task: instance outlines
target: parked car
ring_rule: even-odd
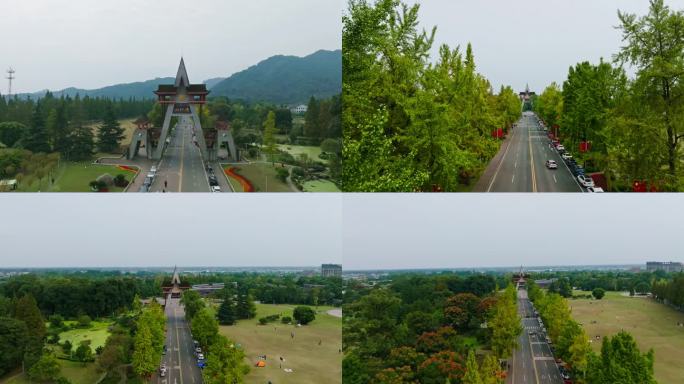
[[[197,357],[198,361],[204,360],[204,355],[202,353],[198,353]]]
[[[562,160],[566,160],[566,161],[571,159],[574,157],[568,152],[564,152],[566,153],[561,154],[561,157],[564,159]]]
[[[558,144],[556,147],[557,151],[562,152],[566,151],[565,150],[565,148],[562,144]]]
[[[587,188],[592,187],[594,187],[594,183],[593,179],[589,176],[585,176],[584,174],[581,174],[577,176],[577,178],[578,182],[583,186]]]
[[[221,190],[220,186],[216,185],[214,186],[212,186],[212,192],[221,192]]]
[[[202,353],[202,349],[200,347],[196,347],[195,349],[195,353],[198,353],[196,354]]]
[[[167,369],[165,364],[162,364],[159,369],[160,378],[161,377],[165,377],[166,375]]]
[[[151,173],[156,173],[157,171],[157,167],[153,165],[150,170]]]
[[[588,192],[597,193],[602,193],[605,191],[600,187],[588,187],[587,190]]]
[[[210,175],[208,179],[209,181],[210,186],[218,186],[218,180],[215,175]]]
[[[557,163],[553,160],[547,160],[546,163],[546,167],[549,169],[557,169],[558,167]]]

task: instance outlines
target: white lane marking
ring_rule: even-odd
[[[513,174],[511,183],[514,183],[515,178],[515,174],[514,176]]]
[[[556,177],[557,176],[553,175],[554,182],[557,183]]]
[[[503,155],[495,173],[491,180],[491,181],[488,187],[487,192],[490,192],[493,185],[495,181],[501,167],[509,150],[517,131],[518,130],[513,130],[513,133],[507,146],[506,150]]]
[[[517,159],[514,165],[514,168],[517,168]]]

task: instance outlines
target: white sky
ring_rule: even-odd
[[[175,76],[180,56],[184,55],[191,81],[198,82],[214,77],[225,77],[277,54],[304,56],[321,49],[341,49],[341,17],[345,4],[345,0],[200,0],[26,0],[22,1],[3,1],[0,26],[0,69],[2,73],[0,93],[7,94],[6,69],[11,66],[17,71],[12,93],[32,92],[44,89],[59,90],[70,86],[91,89],[118,83],[141,81],[167,76]]]
[[[684,243],[682,237],[684,210],[684,195],[678,194],[467,194],[346,194],[343,199],[344,235],[344,266],[345,270],[368,269],[457,268],[568,265],[640,264],[650,260],[669,261],[684,261]]]
[[[453,48],[460,44],[463,53],[468,42],[472,42],[477,69],[488,78],[496,90],[503,84],[510,85],[517,91],[523,91],[527,82],[533,91],[540,92],[554,80],[561,85],[567,76],[568,68],[582,61],[598,62],[601,57],[612,62],[612,55],[618,52],[622,44],[620,31],[613,28],[619,24],[617,10],[645,16],[649,5],[647,0],[529,0],[521,1],[499,0],[479,0],[475,1],[457,0],[407,0],[409,4],[421,3],[420,17],[421,26],[429,31],[434,25],[438,26],[433,57],[437,57],[439,47],[443,42]],[[684,10],[684,0],[664,0],[671,9]]]
[[[249,266],[317,266],[323,263],[342,263],[341,224],[341,194],[191,194],[75,194],[28,194],[0,194],[0,267],[89,267],[204,266],[236,267]]]

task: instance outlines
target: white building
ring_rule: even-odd
[[[291,112],[295,114],[305,114],[308,110],[308,106],[302,104],[291,109]]]

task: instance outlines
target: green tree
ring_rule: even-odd
[[[293,312],[293,317],[299,324],[305,325],[309,323],[315,319],[315,312],[312,308],[305,306],[296,306]]]
[[[114,112],[112,104],[111,103],[106,106],[103,122],[98,132],[98,147],[101,152],[110,153],[118,149],[120,141],[124,138],[124,131],[118,121]]]
[[[495,306],[490,313],[490,318],[487,324],[491,331],[491,335],[490,340],[492,349],[496,356],[507,358],[517,346],[517,337],[522,333],[522,328],[519,315],[518,316],[515,295],[515,287],[509,284],[505,293],[501,295]]]
[[[204,349],[210,346],[215,342],[218,335],[218,323],[216,319],[215,314],[210,308],[203,308],[192,318],[191,325],[192,333],[194,337]]]
[[[195,314],[205,307],[205,304],[198,292],[193,290],[185,290],[182,295],[181,302],[185,308],[186,319],[191,320],[194,318]]]
[[[638,85],[642,87],[643,101],[655,112],[653,116],[659,116],[653,123],[663,127],[665,141],[667,148],[667,165],[672,178],[676,177],[677,164],[680,158],[679,141],[684,136],[680,122],[684,112],[684,59],[684,12],[671,10],[662,0],[650,0],[649,14],[638,18],[633,14],[618,12],[623,40],[627,43],[615,57],[618,62],[632,64],[637,70]]]
[[[43,354],[31,368],[27,371],[29,378],[40,382],[55,381],[60,375],[61,367],[56,357],[52,354]]]
[[[218,313],[218,320],[221,325],[231,325],[235,324],[236,319],[235,310],[235,304],[234,306],[232,295],[226,295],[223,300],[219,308]]]
[[[478,364],[474,354],[473,350],[470,350],[467,357],[466,362],[465,369],[465,373],[461,382],[464,384],[483,384],[483,380],[481,379]]]
[[[592,295],[595,299],[599,300],[602,299],[605,295],[605,290],[602,288],[596,288],[592,290]]]
[[[48,141],[48,137],[44,119],[43,116],[42,106],[40,102],[36,102],[31,119],[31,123],[23,141],[25,148],[34,152],[48,153],[51,149]]]
[[[33,296],[28,293],[17,301],[15,312],[15,318],[24,322],[28,330],[28,341],[25,346],[25,356],[24,361],[27,368],[30,368],[41,357],[44,342],[47,331],[44,319]]]
[[[132,357],[132,366],[135,373],[140,376],[145,377],[149,377],[156,371],[158,361],[153,344],[152,335],[149,324],[144,323],[138,325],[137,332],[134,339],[134,351]]]
[[[202,373],[204,382],[208,384],[235,384],[244,382],[244,377],[249,371],[249,367],[244,364],[244,352],[236,347],[234,343],[230,341],[224,336],[218,336],[213,345],[210,346],[207,355],[206,366]]]
[[[16,122],[0,122],[0,143],[1,143],[8,147],[13,147],[22,137],[26,135],[28,128],[23,124]]]
[[[656,383],[653,377],[653,365],[654,355],[653,350],[649,350],[646,354],[642,354],[639,350],[634,339],[629,333],[622,331],[612,337],[608,337],[604,338],[600,356],[590,356],[587,373],[587,382],[594,384],[623,383],[628,384],[652,384]]]
[[[316,98],[312,96],[309,101],[307,111],[305,115],[305,121],[303,134],[307,137],[312,138],[317,138],[321,136],[321,128],[320,121],[321,109],[320,102]]]
[[[21,364],[24,353],[24,349],[28,339],[28,332],[25,322],[8,317],[0,317],[0,376],[3,376],[7,373]]]
[[[93,359],[93,352],[88,342],[82,342],[78,347],[74,353],[74,357],[79,361],[83,363],[83,365]]]
[[[482,384],[499,384],[503,383],[502,376],[502,371],[498,361],[496,357],[492,354],[488,354],[484,359],[480,367],[480,375],[482,379]]]
[[[274,163],[275,161],[275,155],[277,154],[277,150],[275,138],[277,131],[275,124],[275,113],[272,111],[270,111],[264,124],[264,150],[270,157],[271,162]]]

